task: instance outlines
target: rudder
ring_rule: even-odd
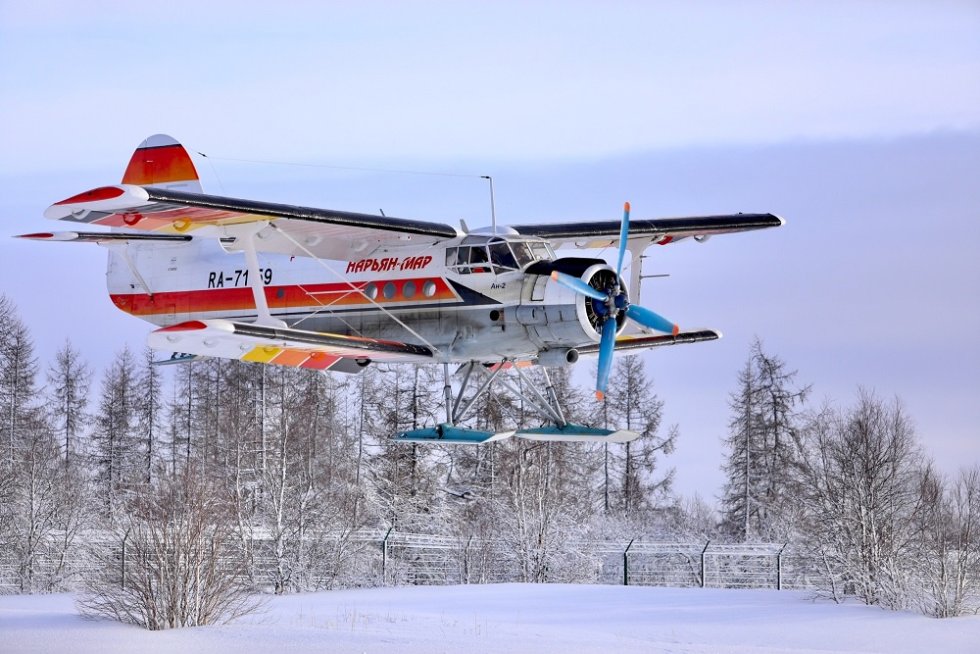
[[[156,134],[145,139],[134,152],[122,179],[122,183],[144,186],[153,186],[195,193],[202,193],[203,189],[195,166],[185,148],[171,136],[163,134]]]

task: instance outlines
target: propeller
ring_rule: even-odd
[[[651,310],[638,305],[630,304],[622,284],[621,275],[628,241],[630,204],[626,201],[621,226],[619,248],[615,279],[606,289],[597,289],[581,279],[558,271],[553,271],[550,278],[577,293],[593,300],[593,307],[600,318],[600,340],[596,395],[598,400],[602,401],[607,387],[615,349],[615,339],[617,328],[617,317],[622,312],[629,319],[645,327],[659,331],[677,335],[680,329],[677,325]]]

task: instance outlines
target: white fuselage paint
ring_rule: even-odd
[[[443,245],[383,247],[351,262],[265,254],[258,255],[259,272],[273,316],[298,329],[415,343],[433,347],[438,361],[498,361],[505,358],[530,358],[545,350],[574,347],[597,342],[600,337],[585,318],[583,299],[545,276],[476,263],[460,266],[448,261],[446,251],[473,240],[473,236],[448,240]],[[135,243],[126,246],[137,276],[123,255],[110,251],[107,279],[110,296],[119,309],[162,327],[185,321],[218,318],[247,322],[257,317],[245,256],[240,252],[227,252],[212,239],[196,239],[181,244]]]

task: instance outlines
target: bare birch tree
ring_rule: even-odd
[[[918,446],[910,420],[899,402],[886,404],[869,392],[861,391],[855,406],[842,412],[826,409],[811,417],[803,434],[804,454],[799,458],[802,475],[799,500],[803,510],[805,536],[803,543],[825,566],[824,589],[835,600],[851,592],[864,602],[892,608],[906,608],[911,606],[910,582],[922,551],[922,525],[926,516],[927,498],[922,492],[923,481],[928,478],[929,472]]]

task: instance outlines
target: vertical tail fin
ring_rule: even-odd
[[[177,141],[168,135],[156,134],[145,139],[135,151],[123,176],[122,183],[146,186],[154,186],[198,193],[203,191],[197,171],[185,148]]]
[[[184,243],[134,243],[120,242],[109,247],[107,274],[107,285],[114,302],[121,310],[129,312],[130,296],[148,296],[151,303],[156,301],[155,293],[178,288],[180,284],[174,281],[175,270],[184,273],[210,251],[218,249],[218,245],[200,238]],[[203,193],[198,173],[188,153],[180,143],[168,135],[158,134],[145,139],[134,152],[122,179],[123,184],[161,187],[195,193]],[[186,310],[175,304],[153,321],[158,324],[169,324],[177,320],[176,315]],[[125,227],[114,227],[111,231],[126,231]]]

